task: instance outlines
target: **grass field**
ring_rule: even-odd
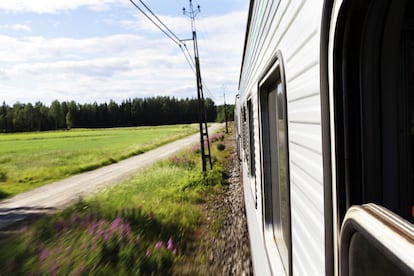
[[[196,146],[140,172],[126,181],[104,191],[94,197],[85,199],[60,213],[43,219],[28,227],[23,227],[13,236],[0,241],[0,265],[3,274],[26,275],[182,275],[183,255],[192,255],[190,245],[193,241],[195,231],[203,219],[202,206],[209,198],[222,191],[224,165],[229,155],[220,141],[225,135],[210,135],[211,140],[217,140],[212,146],[213,168],[205,176],[201,171],[199,148]],[[187,260],[193,264],[195,260]]]
[[[178,125],[176,126],[142,127],[134,128],[92,129],[76,129],[65,131],[10,134],[0,134],[0,198],[11,196],[74,174],[98,168],[141,153],[177,139],[181,138],[197,131],[197,125]]]

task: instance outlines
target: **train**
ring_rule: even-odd
[[[235,104],[235,130],[244,196],[253,267],[255,275],[414,275],[414,1],[406,0],[250,0],[238,89]]]

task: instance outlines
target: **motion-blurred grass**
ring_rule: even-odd
[[[8,134],[0,134],[0,198],[14,195],[74,174],[95,169],[144,152],[164,144],[196,132],[198,127],[194,125],[184,125],[149,127],[101,129],[75,129],[66,131]]]
[[[181,268],[174,266],[183,264],[183,256],[193,249],[189,246],[193,241],[194,233],[203,221],[202,204],[216,194],[222,191],[224,161],[228,158],[228,152],[219,150],[212,145],[213,169],[204,174],[201,171],[201,166],[199,146],[195,146],[171,158],[139,172],[135,176],[92,197],[80,201],[75,205],[58,214],[44,218],[32,225],[23,227],[14,235],[0,241],[0,265],[3,274],[26,275],[163,275],[180,274]],[[186,260],[187,263],[195,260]]]

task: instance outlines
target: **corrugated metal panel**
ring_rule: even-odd
[[[290,103],[288,103],[288,119],[290,123],[314,124],[319,125],[321,120],[320,107],[320,95],[313,95],[315,96],[308,97],[301,100]]]
[[[256,164],[256,179],[258,191],[258,208],[256,212],[258,224],[262,223],[261,175],[260,156],[259,124],[257,94],[257,87],[261,76],[276,52],[280,50],[284,58],[287,84],[288,116],[290,159],[292,236],[293,274],[298,275],[324,275],[325,264],[324,259],[324,217],[322,156],[320,99],[319,76],[319,32],[323,1],[319,0],[285,0],[279,1],[256,1],[251,23],[249,38],[246,45],[243,68],[240,85],[241,101],[245,102],[247,98],[251,97],[254,109]]]
[[[290,143],[298,145],[306,145],[306,147],[313,150],[313,151],[320,152],[321,140],[321,129],[320,125],[304,124],[290,123],[289,134]]]
[[[324,275],[325,270],[324,249],[324,205],[322,157],[320,96],[319,79],[319,23],[315,20],[321,12],[322,6],[314,1],[307,1],[298,12],[296,19],[292,24],[286,38],[282,43],[282,51],[285,56],[285,68],[287,83],[288,115],[289,125],[290,168],[291,184],[291,205],[293,272],[297,275]],[[304,274],[298,273],[303,270]]]

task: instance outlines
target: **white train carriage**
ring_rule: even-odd
[[[238,95],[236,99],[236,122],[249,231],[254,270],[260,275],[414,275],[414,101],[414,0],[251,0],[250,5]]]

